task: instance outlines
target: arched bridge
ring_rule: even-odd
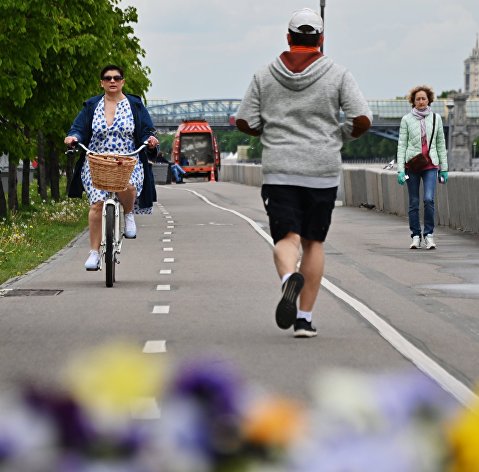
[[[234,127],[234,123],[231,119],[236,113],[241,102],[241,99],[210,99],[156,104],[148,104],[147,107],[156,128],[160,130],[175,130],[183,120],[202,119],[206,119],[213,128],[230,128]]]

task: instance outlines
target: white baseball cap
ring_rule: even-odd
[[[317,34],[323,32],[323,22],[321,18],[318,13],[313,10],[309,8],[304,8],[294,12],[291,19],[289,23],[288,29],[292,31],[297,33],[310,34]],[[310,26],[316,31],[305,33],[298,28],[305,25]]]

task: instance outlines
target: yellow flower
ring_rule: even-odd
[[[262,399],[253,405],[251,409],[247,413],[243,427],[243,434],[246,439],[254,443],[283,448],[287,446],[304,432],[305,422],[303,411],[301,407],[295,402],[282,398],[273,398]]]
[[[449,440],[452,450],[452,464],[450,472],[475,472],[479,471],[479,402],[470,409],[464,409],[453,422],[448,433]]]
[[[99,413],[111,414],[128,413],[135,402],[145,398],[157,397],[161,392],[162,383],[164,379],[164,370],[160,358],[142,353],[138,346],[122,341],[117,341],[94,348],[87,352],[81,353],[74,357],[67,367],[66,374],[67,385],[80,403]]]

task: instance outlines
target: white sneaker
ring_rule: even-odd
[[[412,237],[412,241],[410,245],[410,249],[419,249],[421,245],[421,241],[420,236],[416,236],[418,235]]]
[[[436,245],[432,234],[427,234],[429,235],[425,235],[424,239],[426,247],[426,249],[430,250],[436,248]]]
[[[100,258],[99,252],[95,250],[91,250],[89,254],[89,256],[86,262],[85,261],[85,266],[86,270],[90,271],[94,271],[99,270],[99,266]]]
[[[132,239],[136,238],[136,226],[134,218],[134,214],[131,212],[132,213],[125,214],[125,225],[124,234],[125,238]]]

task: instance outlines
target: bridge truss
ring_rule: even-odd
[[[206,119],[212,128],[233,128],[235,123],[230,120],[236,113],[242,100],[236,99],[210,99],[168,103],[164,104],[147,106],[149,112],[156,128],[161,130],[175,130],[183,120]]]

